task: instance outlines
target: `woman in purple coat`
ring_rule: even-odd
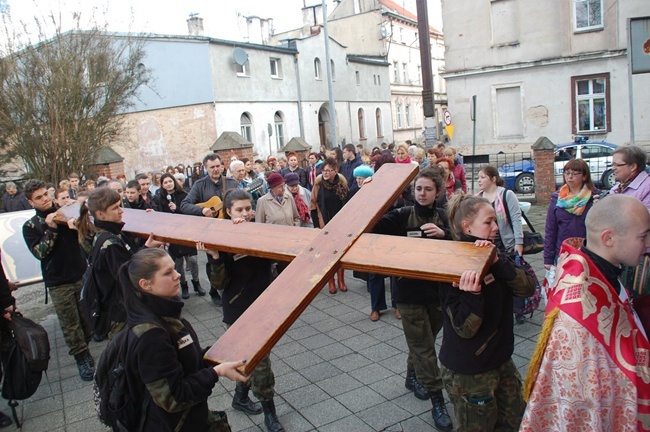
[[[575,237],[586,238],[585,218],[594,202],[594,195],[599,195],[600,191],[596,189],[592,181],[589,167],[583,159],[571,159],[565,165],[563,171],[565,184],[552,195],[547,214],[544,244],[544,265],[547,270],[555,264],[562,242],[568,238]]]

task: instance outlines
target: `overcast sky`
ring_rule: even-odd
[[[236,40],[241,39],[244,29],[238,28],[238,13],[245,16],[254,15],[264,18],[273,18],[276,31],[283,31],[302,27],[302,9],[304,2],[308,6],[322,3],[316,0],[142,0],[7,0],[13,22],[32,22],[35,15],[41,16],[49,11],[62,11],[62,17],[67,19],[74,12],[81,12],[82,16],[89,17],[94,14],[100,16],[104,15],[111,31],[129,31],[165,34],[187,34],[186,20],[190,13],[198,13],[204,20],[205,35],[213,37]],[[428,0],[429,24],[441,30],[440,0]],[[403,6],[415,13],[415,0],[393,0],[398,4]],[[328,14],[334,9],[335,3],[331,0],[327,0]]]

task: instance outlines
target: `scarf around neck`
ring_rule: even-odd
[[[323,178],[321,183],[326,189],[334,193],[343,203],[347,197],[348,190],[347,186],[343,184],[340,180],[338,173],[331,182]]]
[[[591,198],[593,192],[585,184],[578,194],[572,194],[569,188],[565,183],[560,189],[557,201],[557,207],[561,208],[572,214],[579,216],[583,214],[587,204]]]
[[[299,192],[295,194],[294,193],[293,197],[302,222],[307,223],[310,221],[310,212],[308,207],[303,199]]]

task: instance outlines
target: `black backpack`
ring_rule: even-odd
[[[94,379],[94,399],[97,412],[100,421],[110,427],[114,431],[125,432],[140,431],[144,427],[145,413],[151,398],[143,383],[132,383],[127,379],[126,368],[126,359],[129,340],[132,336],[132,326],[125,326],[107,345],[97,364]],[[142,395],[142,403],[137,403],[137,395]]]
[[[92,249],[89,261],[89,265],[82,278],[82,287],[80,299],[85,319],[90,325],[94,332],[98,334],[104,335],[108,333],[110,326],[110,317],[107,310],[103,307],[101,300],[101,293],[99,289],[99,285],[94,273],[94,264],[98,260],[101,249],[105,241],[109,238],[115,236],[111,233],[107,232],[102,232],[93,238]]]
[[[42,326],[24,317],[19,312],[13,312],[11,316],[10,327],[12,344],[6,364],[1,396],[9,402],[14,420],[19,428],[21,427],[16,411],[18,404],[17,400],[23,400],[32,396],[38,388],[41,381],[43,372],[47,370],[50,357],[50,346],[47,332]]]

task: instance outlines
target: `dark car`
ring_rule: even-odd
[[[574,142],[558,145],[555,151],[555,160],[554,167],[556,186],[563,185],[563,168],[567,161],[573,158],[582,158],[589,166],[592,180],[603,189],[610,189],[616,182],[611,166],[613,151],[619,146],[604,141],[596,142],[591,142],[584,137],[578,137]],[[534,163],[533,159],[526,159],[504,164],[499,167],[500,176],[504,179],[506,188],[511,189],[519,193],[533,193],[535,188]]]

